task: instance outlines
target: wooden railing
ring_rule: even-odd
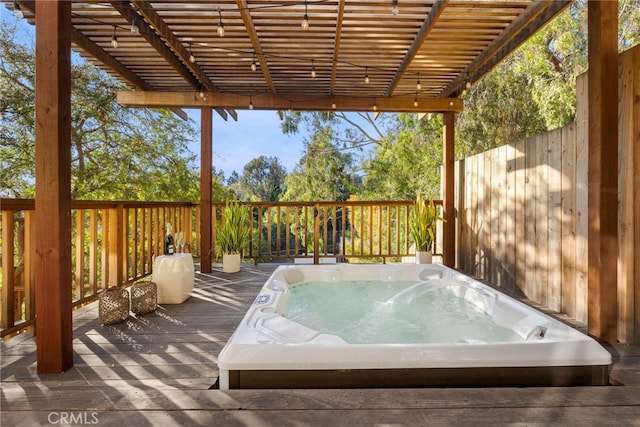
[[[245,203],[250,211],[251,240],[243,256],[255,262],[301,258],[317,264],[325,260],[336,261],[358,259],[368,262],[385,262],[412,255],[409,237],[408,220],[414,201],[374,202],[364,201],[337,202]],[[112,286],[126,285],[151,274],[155,257],[162,253],[166,222],[171,222],[173,233],[184,232],[186,240],[184,251],[191,252],[198,261],[199,255],[199,205],[195,203],[74,201],[72,205],[72,266],[73,270],[72,297],[74,307],[94,301],[102,290]],[[0,244],[2,259],[0,314],[1,336],[12,335],[35,325],[35,276],[34,272],[35,242],[35,207],[34,200],[0,199],[2,215],[2,238]],[[212,209],[213,223],[220,221],[225,203],[215,203]],[[434,255],[441,256],[441,231],[437,237]],[[215,250],[215,227],[212,227],[213,259],[217,257]]]
[[[390,259],[398,259],[412,254],[408,223],[409,213],[414,205],[414,201],[393,201],[383,202],[361,201],[347,202],[307,202],[253,203],[247,204],[250,209],[251,225],[251,239],[248,256],[257,262],[278,259],[305,258],[317,265],[323,259],[364,259],[370,262],[385,262]],[[440,239],[437,239],[435,255],[441,256]],[[436,201],[440,206],[442,201]]]
[[[153,258],[162,253],[166,222],[171,222],[174,231],[185,231],[188,248],[194,239],[195,221],[192,203],[157,203],[74,201],[72,205],[72,265],[73,271],[72,296],[74,308],[94,300],[100,292],[108,287],[129,283],[151,274]],[[35,206],[33,200],[1,199],[2,217],[2,280],[0,317],[1,335],[6,336],[35,325],[35,281],[34,277],[35,247]]]

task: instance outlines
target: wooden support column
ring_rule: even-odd
[[[203,107],[201,110],[201,168],[200,213],[200,271],[203,273],[211,273],[212,269],[212,166],[213,130],[212,107]]]
[[[611,1],[588,1],[588,58],[589,62],[588,87],[589,116],[588,133],[589,141],[588,156],[588,330],[590,334],[610,343],[617,342],[617,275],[618,241],[617,233],[618,177],[618,55],[617,47],[618,3]]]
[[[455,184],[454,168],[455,154],[455,130],[454,132],[455,117],[453,112],[444,112],[443,117],[443,172],[444,178],[443,192],[444,218],[446,222],[443,225],[443,264],[450,267],[455,267],[455,243],[456,239],[455,232],[455,215],[454,206]]]
[[[35,126],[36,180],[35,210],[36,214],[36,230],[35,247],[37,370],[39,374],[61,373],[73,366],[71,285],[72,279],[71,248],[71,163],[70,52],[71,13],[69,1],[37,1],[36,6],[36,118]]]

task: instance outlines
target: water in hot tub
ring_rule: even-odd
[[[489,342],[524,341],[521,337],[512,330],[498,325],[492,321],[491,315],[464,299],[457,297],[450,286],[438,286],[437,280],[419,283],[404,281],[395,282],[368,280],[338,282],[307,282],[291,287],[291,301],[284,315],[291,320],[318,331],[339,336],[347,342],[354,344]]]

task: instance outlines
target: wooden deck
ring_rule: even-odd
[[[34,339],[27,334],[2,343],[1,426],[27,426],[56,424],[133,425],[137,426],[194,425],[246,426],[357,425],[497,425],[504,424],[571,425],[640,425],[640,348],[624,346],[610,348],[615,361],[610,377],[615,386],[555,388],[279,390],[240,390],[222,391],[210,388],[217,379],[216,357],[275,265],[262,264],[258,266],[244,266],[241,273],[228,275],[216,270],[211,274],[196,273],[196,287],[192,297],[183,304],[162,306],[158,311],[111,326],[101,326],[98,320],[96,302],[75,312],[74,335],[75,366],[62,375],[36,375]]]

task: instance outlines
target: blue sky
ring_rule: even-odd
[[[218,114],[214,112],[213,123],[213,163],[216,170],[223,170],[227,179],[234,170],[241,175],[244,167],[249,161],[262,155],[269,157],[277,157],[288,172],[292,171],[303,153],[303,134],[298,134],[290,137],[283,134],[280,128],[280,120],[276,111],[249,110],[237,110],[239,120],[235,121],[229,117],[228,121],[224,121]],[[191,109],[186,111],[192,119],[196,121],[198,133],[200,130],[200,110]],[[199,156],[200,150],[199,133],[197,139],[191,145],[191,150]]]

